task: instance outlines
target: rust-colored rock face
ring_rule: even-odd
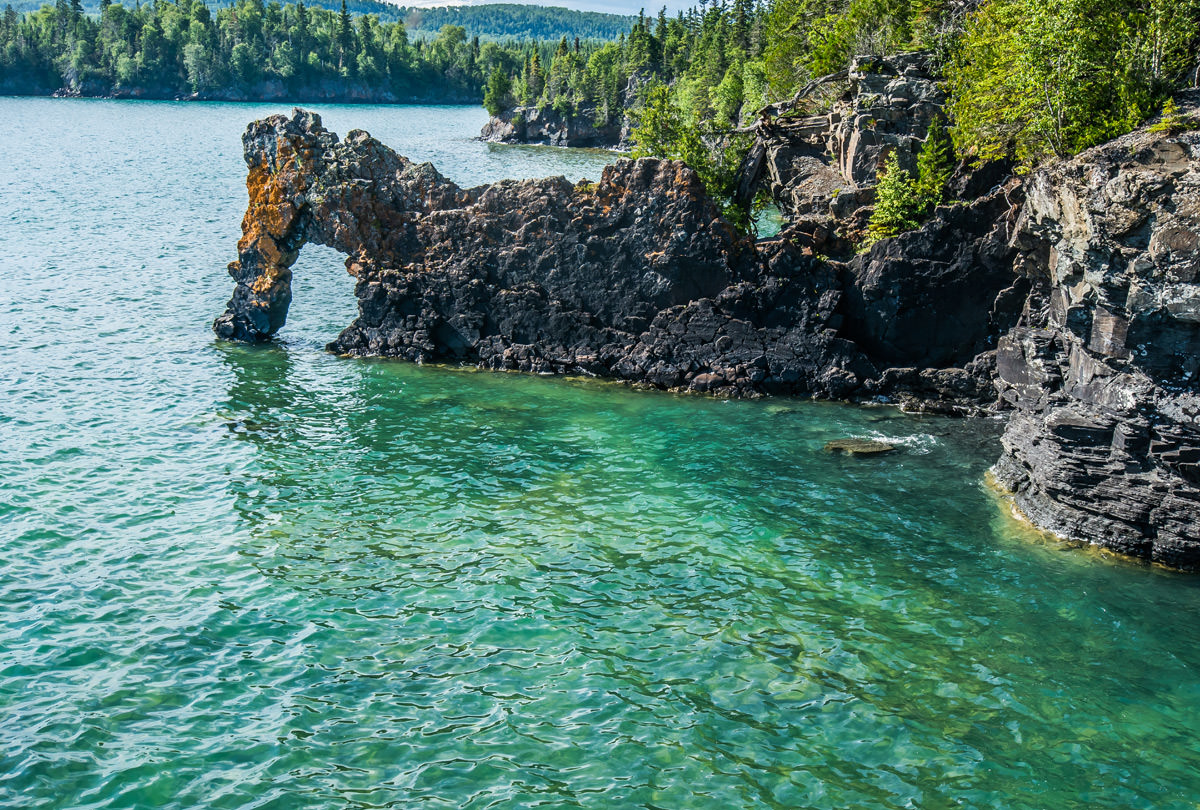
[[[387,255],[416,251],[415,221],[436,208],[465,205],[470,196],[439,175],[431,167],[414,165],[360,131],[351,132],[344,143],[322,127],[318,115],[297,110],[293,117],[276,116],[251,124],[243,136],[249,203],[242,225],[244,234],[238,244],[238,260],[228,267],[237,284],[226,313],[213,325],[221,337],[246,341],[264,341],[284,325],[291,298],[291,266],[306,241],[327,245],[347,254],[347,268],[353,273]]]

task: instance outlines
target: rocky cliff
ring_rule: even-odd
[[[792,99],[763,109],[757,122],[746,129],[755,134],[764,159],[753,168],[768,183],[777,204],[790,220],[825,221],[841,232],[853,234],[865,226],[879,171],[889,154],[896,153],[902,169],[915,171],[917,156],[931,123],[943,119],[946,98],[930,66],[931,55],[920,52],[883,58],[857,57],[846,71],[814,81]],[[811,108],[821,111],[805,115]]]
[[[1003,400],[1013,406],[995,479],[1015,493],[1016,504],[1036,524],[1065,536],[1177,567],[1200,568],[1200,188],[1200,133],[1170,134],[1139,131],[1032,175],[1027,184],[1027,198],[1016,233],[1017,271],[1033,285],[1018,325],[999,340],[998,383]]]
[[[571,185],[561,178],[460,188],[427,165],[415,165],[360,131],[339,140],[309,112],[252,123],[244,137],[250,201],[232,273],[235,295],[214,327],[223,338],[267,340],[287,319],[292,264],[304,242],[320,242],[343,252],[355,281],[360,315],[328,348],[338,353],[468,363],[487,368],[606,376],[662,388],[736,396],[776,394],[897,401],[911,408],[965,414],[1013,410],[995,475],[1033,522],[1063,534],[1183,568],[1200,568],[1200,394],[1200,297],[1196,282],[1200,227],[1200,136],[1141,132],[1031,177],[993,184],[974,176],[975,198],[940,208],[922,227],[839,262],[828,258],[840,237],[824,218],[801,219],[777,239],[755,243],[723,221],[694,173],[680,162],[617,160],[596,184]]]

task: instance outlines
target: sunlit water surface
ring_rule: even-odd
[[[352,285],[335,253],[307,247],[298,264],[293,316],[275,344],[258,348],[216,342],[208,325],[223,309],[245,195],[239,136],[245,124],[277,106],[0,99],[0,806],[7,808],[993,808],[1197,808],[1200,796],[1200,580],[1037,542],[1008,517],[980,482],[996,451],[997,423],[905,417],[892,411],[781,400],[730,402],[635,391],[613,385],[336,358],[321,349],[354,316]],[[472,140],[485,114],[466,108],[319,107],[331,129],[362,128],[465,185],[511,176],[596,177],[610,154],[489,146]],[[904,450],[890,457],[851,460],[821,451],[828,438],[886,437]]]

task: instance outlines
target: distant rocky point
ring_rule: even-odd
[[[594,115],[587,112],[565,116],[548,107],[518,106],[491,117],[481,131],[480,138],[485,141],[499,143],[542,145],[567,147],[629,149],[629,122],[605,123],[597,124]]]
[[[625,107],[613,115],[602,114],[595,105],[587,105],[568,113],[559,112],[551,105],[522,104],[501,111],[491,117],[481,130],[480,139],[489,142],[514,144],[545,145],[561,147],[598,148],[628,151],[633,148],[632,136],[633,118],[632,108],[647,77],[636,75],[630,77],[620,95]]]

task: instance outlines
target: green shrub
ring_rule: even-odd
[[[1200,120],[1193,116],[1181,113],[1175,100],[1171,98],[1164,103],[1159,121],[1147,128],[1150,133],[1167,133],[1180,132],[1200,128]]]
[[[894,150],[888,156],[880,173],[876,193],[876,203],[869,222],[867,239],[862,247],[867,248],[879,241],[918,227],[921,207],[917,181],[906,171],[900,167],[897,154]]]
[[[937,206],[944,201],[946,187],[953,173],[955,161],[952,144],[942,121],[934,121],[930,125],[917,160],[916,192],[920,205],[919,212],[922,218],[929,216]]]
[[[916,228],[945,200],[947,184],[953,172],[954,158],[950,141],[943,124],[935,120],[930,126],[918,157],[916,178],[900,167],[897,154],[893,151],[887,158],[879,177],[875,207],[869,223],[867,237],[861,248],[866,249],[876,242]]]

